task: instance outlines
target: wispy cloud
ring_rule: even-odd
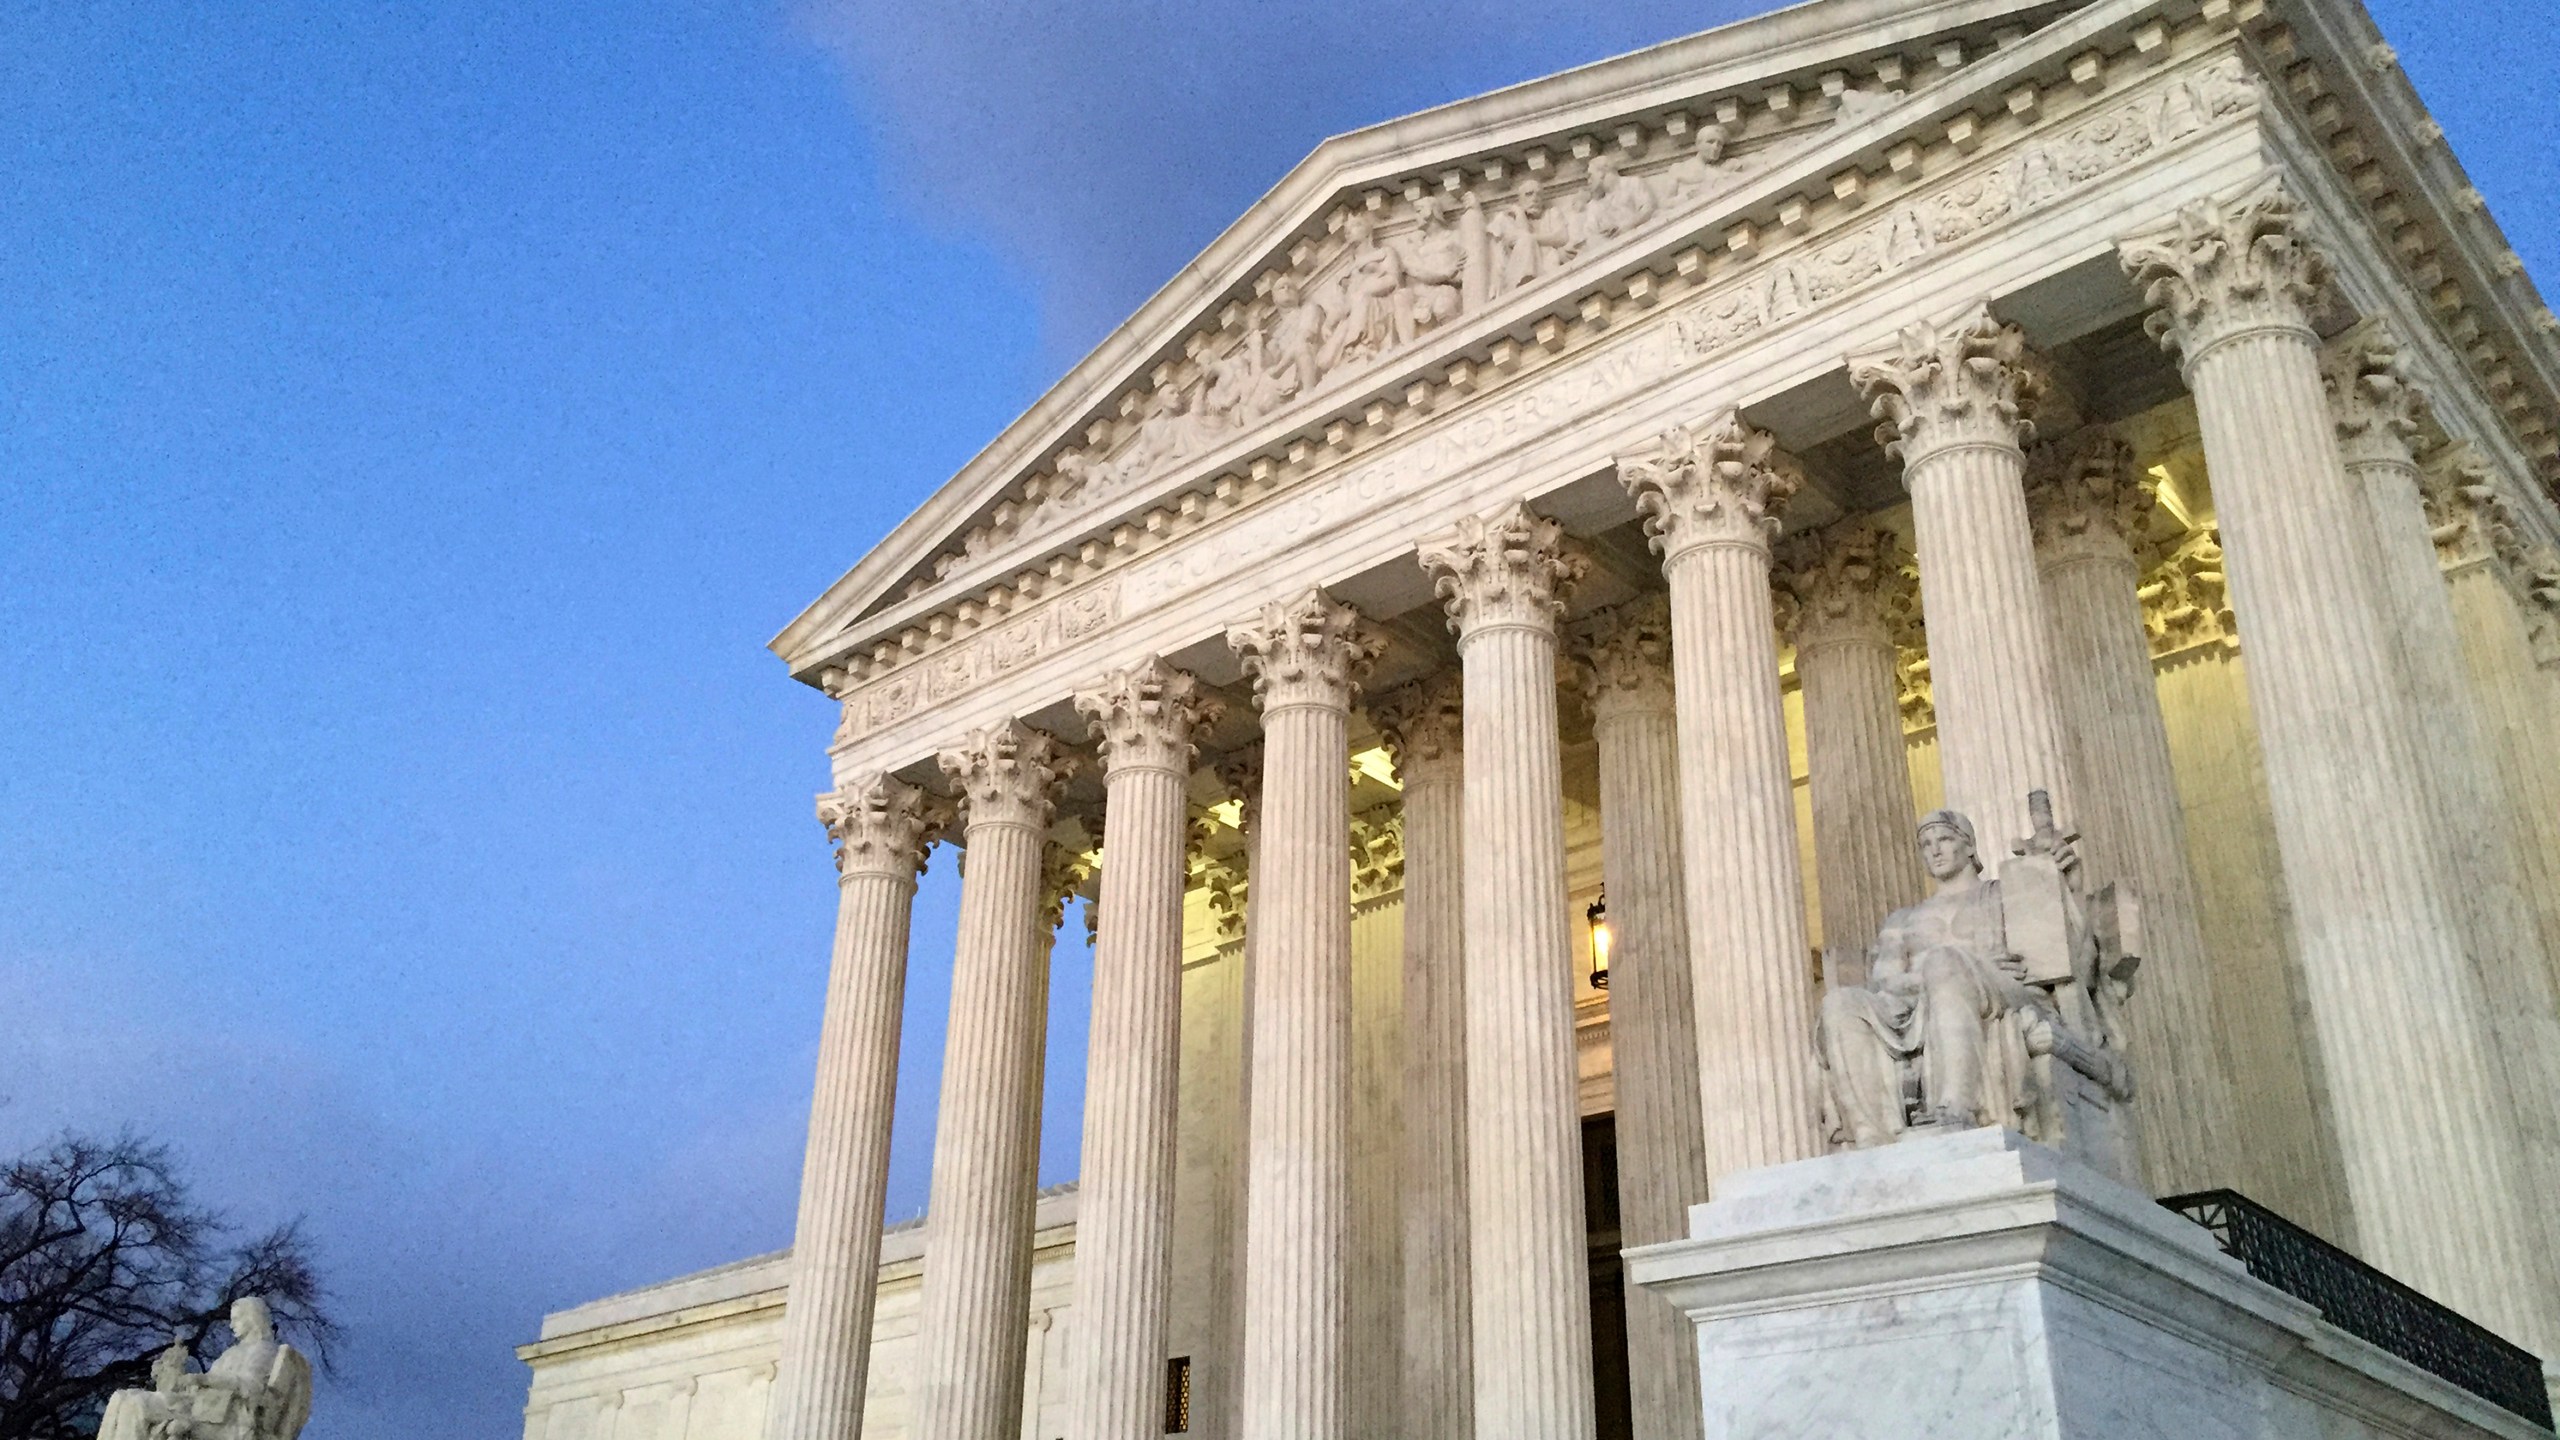
[[[1345,0],[1282,6],[1245,0],[1104,0],[1066,5],[974,0],[920,6],[890,0],[799,0],[804,31],[840,60],[879,134],[889,177],[928,216],[986,241],[1042,289],[1047,348],[1062,364],[1098,341],[1325,136],[1743,17],[1768,7],[1745,0],[1631,0],[1603,7],[1557,6],[1550,0],[1432,0],[1391,8]]]

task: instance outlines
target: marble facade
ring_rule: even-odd
[[[1663,1370],[1680,1334],[1645,1291],[1595,1301],[1593,1250],[1656,1243],[1719,1184],[1833,1148],[1812,1037],[1826,994],[1861,984],[1879,925],[1922,895],[1910,827],[1951,802],[2007,857],[2044,791],[2090,864],[2144,896],[2143,985],[2123,1027],[2140,1176],[2155,1192],[2234,1186],[2543,1355],[2560,1354],[2559,1224],[2537,1198],[2560,1167],[2560,1009],[2560,798],[2560,331],[2360,8],[2311,0],[1824,0],[1329,142],[772,642],[840,711],[822,805],[845,886],[787,1309],[758,1422],[773,1437],[1047,1434],[1048,1379],[1018,1341],[1069,1262],[1029,1199],[1045,935],[1063,894],[1091,894],[1101,915],[1083,1197],[1054,1403],[1078,1440],[1157,1435],[1168,1361],[1188,1361],[1191,1433],[1268,1440],[1353,1433],[1699,1436],[1699,1391]],[[880,1349],[897,1265],[876,1229],[911,879],[936,842],[970,851],[953,965],[971,1023],[954,1027],[910,1349]],[[541,1341],[527,1437],[624,1439],[541,1398],[580,1348]],[[1596,1226],[1578,1126],[1617,1116],[1616,1230]],[[1605,883],[1623,984],[1595,988],[1583,915]],[[888,1365],[920,1400],[913,1427],[859,1409]]]

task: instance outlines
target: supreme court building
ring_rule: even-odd
[[[1865,985],[1880,926],[1929,892],[1914,822],[1942,806],[1968,817],[1986,863],[2028,844],[2043,791],[2084,868],[2140,895],[2140,971],[2122,1008],[2122,1122],[2151,1195],[2232,1188],[2541,1357],[2560,1347],[2560,328],[2356,0],[1814,0],[1806,5],[1329,140],[772,641],[792,676],[836,702],[824,822],[842,890],[794,1249],[552,1314],[533,1343],[526,1440],[1646,1438],[1712,1435],[1692,1319],[1624,1271],[1621,1251],[1678,1240],[1730,1177],[1827,1154],[1852,1137],[1827,1088],[1826,996]],[[1034,1194],[1049,948],[1067,896],[1089,897],[1096,962],[1080,1184]],[[952,967],[929,1218],[881,1230],[904,973]],[[956,954],[908,954],[915,875],[966,854]]]

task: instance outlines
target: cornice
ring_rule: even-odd
[[[1825,246],[1863,235],[1889,272],[2120,168],[2165,152],[2208,129],[2215,106],[2247,108],[2249,86],[2236,60],[2180,67],[2229,44],[2232,26],[2252,0],[2214,1],[2181,26],[2159,17],[2168,4],[2107,0],[1787,157],[1683,220],[1637,236],[1624,248],[1446,331],[1447,347],[1398,357],[1366,377],[1379,396],[1352,420],[1297,414],[1191,467],[1093,523],[1036,548],[1048,557],[987,585],[957,579],[888,610],[802,656],[798,674],[836,694],[871,685],[976,631],[1002,630],[1020,652],[1046,647],[1034,630],[1078,627],[1059,607],[1095,606],[1096,582],[1125,561],[1337,469],[1428,423],[1458,424],[1465,412],[1660,311],[1753,285],[1795,286]],[[1907,201],[1927,192],[1933,205],[1975,208],[1934,235]],[[1771,312],[1808,309],[1808,297],[1773,291]],[[2138,134],[2110,119],[2121,105],[2143,116]],[[2025,152],[2018,144],[2041,133],[2054,143]],[[2199,100],[2199,84],[2231,98]]]
[[[2266,13],[2246,28],[2253,57],[2272,80],[2278,110],[2336,173],[2396,273],[2484,403],[2478,411],[2533,471],[2540,492],[2533,508],[2546,528],[2555,525],[2551,502],[2560,501],[2560,323],[2534,284],[2363,5],[2324,0],[2269,0]]]

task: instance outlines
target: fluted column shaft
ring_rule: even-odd
[[[2156,503],[2141,483],[2130,448],[2110,433],[2094,429],[2038,449],[2029,499],[2057,662],[2059,691],[2078,762],[2079,806],[2075,819],[2085,838],[2083,858],[2097,874],[2132,884],[2141,906],[2143,952],[2137,997],[2127,1009],[2128,1044],[2137,1079],[2135,1107],[2144,1177],[2156,1194],[2173,1195],[2238,1184],[2244,1174],[2230,1064],[2222,1042],[2185,823],[2140,600],[2141,568],[2129,537]]]
[[[1581,573],[1583,562],[1563,551],[1561,527],[1516,506],[1489,520],[1470,519],[1420,552],[1448,605],[1464,672],[1464,843],[1466,1052],[1498,1062],[1470,1064],[1466,1073],[1469,1195],[1501,1199],[1475,1208],[1469,1219],[1475,1423],[1488,1436],[1591,1437],[1595,1426],[1586,1227],[1583,1204],[1568,902],[1565,888],[1561,763],[1556,704],[1556,628],[1562,593]]]
[[[2230,593],[2251,656],[2246,675],[2267,761],[2269,788],[2315,1035],[2333,1077],[2342,1164],[2367,1260],[2544,1354],[2552,1353],[2545,1299],[2516,1280],[2540,1274],[2521,1202],[2514,1129],[2499,1094],[2480,983],[2463,943],[2459,909],[2428,849],[2433,839],[2411,707],[2373,677],[2392,674],[2392,652],[2362,575],[2364,548],[2351,542],[2365,524],[2328,421],[2307,305],[2316,290],[2319,262],[2294,232],[2292,203],[2275,188],[2188,207],[2171,226],[2125,244],[2127,266],[2149,283],[2161,326],[2180,343],[2216,491]]]
[[[2542,1227],[2533,1254],[2547,1264],[2560,1239],[2549,1197],[2560,1193],[2560,1010],[2555,1007],[2550,970],[2552,947],[2521,884],[2513,799],[2492,780],[2481,713],[2465,665],[2450,592],[2444,582],[2411,444],[2420,429],[2424,405],[2400,372],[2396,343],[2385,328],[2370,322],[2341,338],[2324,357],[2323,371],[2347,476],[2364,510],[2363,549],[2395,666],[2392,677],[2415,711],[2422,779],[2431,802],[2436,848],[2465,922],[2488,1005],[2488,1025],[2530,1167],[2526,1210]]]
[[[1077,1315],[1084,1353],[1072,1432],[1079,1440],[1154,1440],[1163,1433],[1166,1344],[1175,1186],[1183,913],[1190,734],[1202,708],[1194,678],[1156,661],[1114,675],[1076,701],[1091,718],[1105,757],[1104,863],[1096,944],[1077,1232]]]
[[[1446,673],[1397,694],[1373,708],[1403,785],[1404,845],[1403,985],[1404,1079],[1402,1415],[1405,1440],[1472,1440],[1474,1434],[1467,1163],[1463,737],[1459,677]]]
[[[2066,830],[2077,818],[2075,791],[2047,622],[2024,497],[2021,410],[2040,389],[2026,365],[2022,334],[1978,311],[1952,326],[1916,325],[1905,330],[1894,348],[1852,368],[1855,381],[1874,398],[1889,445],[1902,456],[1912,505],[1946,805],[1972,820],[1994,858],[2031,832],[2027,796],[2047,790]]]
[[[2537,669],[2528,632],[2514,596],[2484,540],[2451,547],[2441,555],[2463,656],[2479,705],[2479,717],[2495,772],[2497,792],[2508,798],[2517,820],[2517,855],[2525,887],[2538,905],[2546,939],[2560,936],[2560,712],[2560,696]],[[2552,984],[2560,988],[2560,945],[2548,954]]]
[[[1262,709],[1264,778],[1251,906],[1250,1075],[1241,1432],[1246,1440],[1337,1440],[1347,1429],[1348,1131],[1351,1066],[1350,875],[1348,845],[1348,712],[1357,673],[1375,652],[1347,610],[1312,592],[1290,606],[1275,605],[1229,636],[1254,677]]]
[[[880,1248],[914,884],[939,816],[919,790],[882,776],[872,776],[819,798],[819,816],[838,845],[839,905],[801,1187],[782,1346],[764,1432],[770,1440],[857,1440],[861,1433]]]
[[[1698,1045],[1682,867],[1678,720],[1671,677],[1669,608],[1658,597],[1625,605],[1607,619],[1590,657],[1585,683],[1597,740],[1604,876],[1613,944],[1609,986],[1617,1123],[1619,1217],[1623,1247],[1685,1239],[1687,1208],[1707,1198],[1709,1188],[1700,1097]],[[1633,1431],[1638,1440],[1700,1440],[1704,1433],[1694,1328],[1677,1307],[1644,1286],[1627,1285],[1625,1298]]]
[[[1768,437],[1729,412],[1706,427],[1671,431],[1652,454],[1620,462],[1620,476],[1645,512],[1668,579],[1680,755],[1681,848],[1698,1039],[1701,1100],[1709,1180],[1823,1153],[1811,1046],[1813,999],[1771,593],[1769,541],[1784,503],[1801,481]]]
[[[1886,915],[1923,898],[1924,876],[1911,837],[1916,818],[1903,726],[1894,611],[1912,603],[1905,574],[1906,553],[1890,533],[1852,525],[1835,533],[1792,541],[1779,566],[1788,638],[1794,643],[1803,716],[1826,986],[1861,985],[1866,979],[1866,957]]]
[[[1066,766],[1050,737],[1010,721],[943,755],[942,765],[963,791],[965,860],[927,1222],[920,1323],[921,1379],[915,1434],[922,1440],[1016,1440],[1021,1422],[1040,1092],[1045,1036],[1049,936],[1043,928],[1042,866],[1053,785]]]

